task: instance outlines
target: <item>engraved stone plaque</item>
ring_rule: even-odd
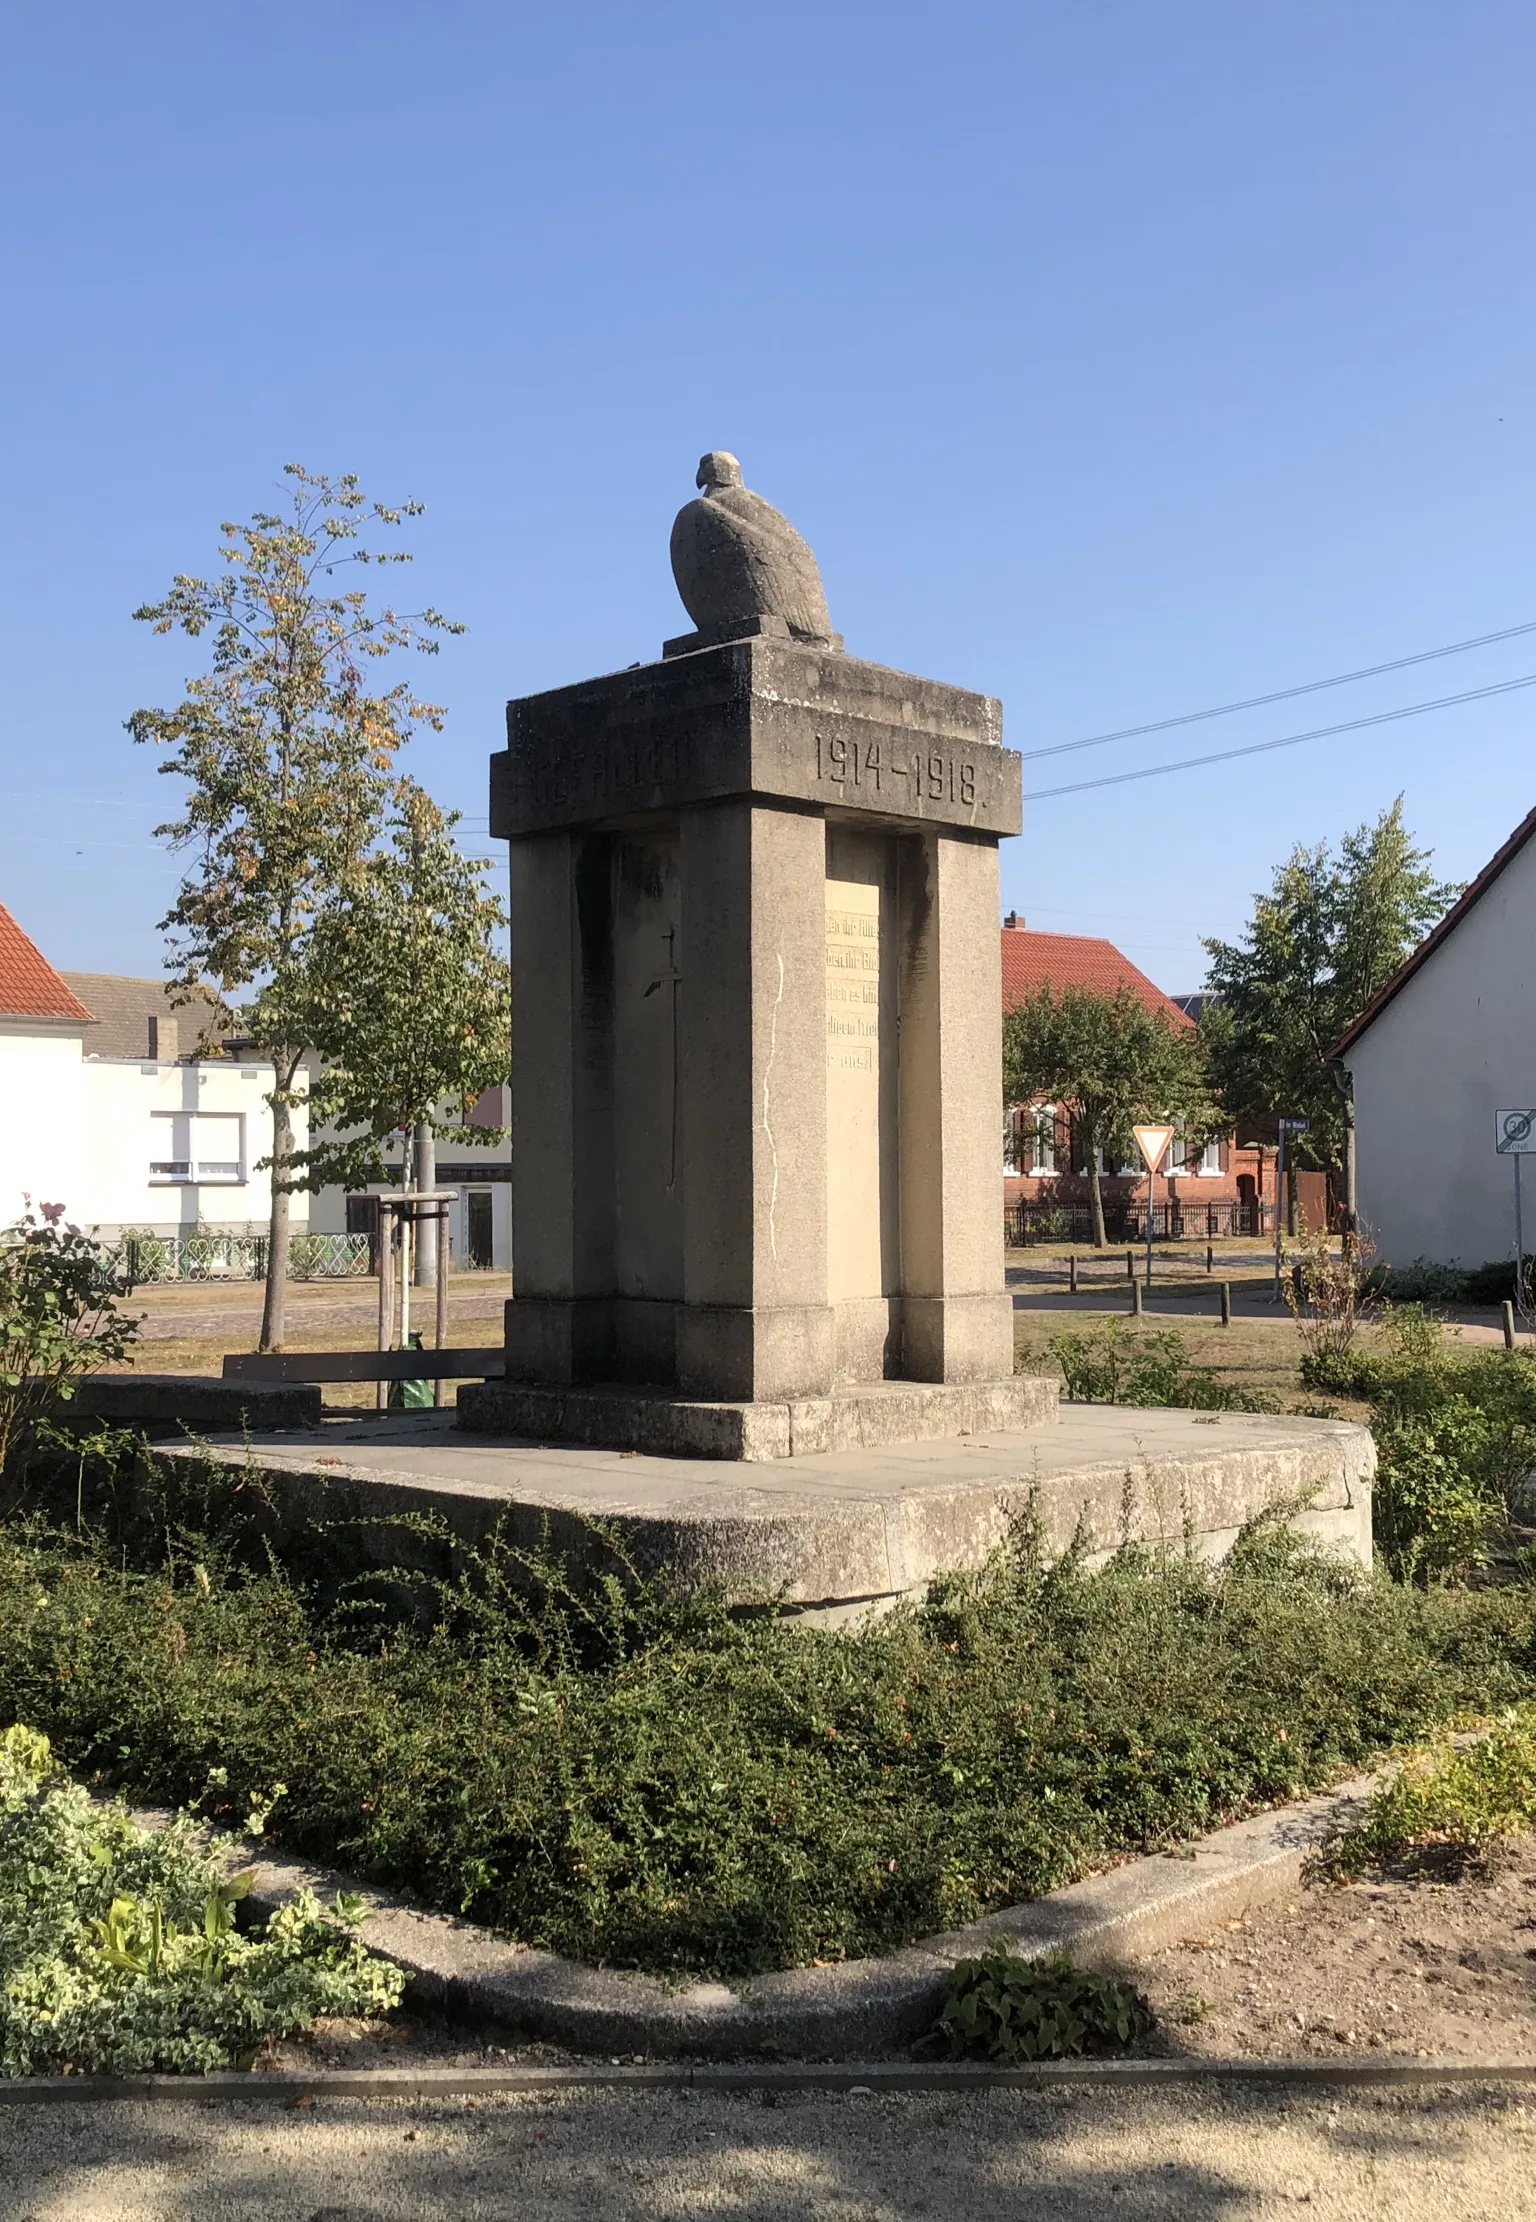
[[[753,796],[999,836],[1020,831],[1021,758],[1000,745],[1000,710],[995,700],[839,655],[756,638],[516,701],[508,706],[508,749],[492,759],[491,828],[499,838],[597,824],[732,796]]]

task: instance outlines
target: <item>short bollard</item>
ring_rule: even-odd
[[[1231,1283],[1224,1280],[1220,1285],[1220,1300],[1221,1322],[1222,1326],[1229,1326],[1231,1322]]]
[[[1133,1278],[1130,1285],[1131,1297],[1131,1316],[1140,1317],[1143,1313],[1143,1288],[1141,1282]]]
[[[1077,1275],[1077,1260],[1075,1254],[1069,1259],[1069,1290],[1071,1294],[1076,1295],[1078,1286]]]
[[[1502,1306],[1503,1330],[1505,1349],[1512,1352],[1515,1347],[1515,1318],[1513,1301],[1506,1300]]]

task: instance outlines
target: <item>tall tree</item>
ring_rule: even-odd
[[[1218,997],[1201,1021],[1213,1083],[1232,1120],[1264,1130],[1279,1116],[1305,1116],[1309,1131],[1294,1140],[1295,1161],[1345,1173],[1348,1194],[1353,1195],[1353,1106],[1345,1075],[1328,1061],[1329,1050],[1448,907],[1460,890],[1437,881],[1430,867],[1431,852],[1418,848],[1404,823],[1401,796],[1379,818],[1345,835],[1337,848],[1298,846],[1274,874],[1270,893],[1256,897],[1253,916],[1237,944],[1207,938],[1207,985]]]
[[[433,610],[371,609],[364,585],[336,590],[335,575],[352,567],[409,562],[407,551],[363,540],[420,513],[422,505],[369,502],[352,475],[331,479],[290,463],[291,496],[287,515],[258,512],[247,523],[222,526],[224,572],[210,580],[179,574],[166,597],[133,613],[159,633],[211,634],[210,666],[174,708],[142,707],[127,722],[134,739],[169,751],[159,769],[188,782],[183,814],[156,831],[193,861],[163,922],[172,976],[188,998],[200,989],[214,992],[228,1021],[235,991],[254,990],[237,1012],[241,1028],[274,1064],[271,1221],[261,1348],[281,1348],[296,1148],[294,1112],[303,1103],[305,1055],[315,1046],[319,982],[312,959],[315,924],[330,902],[358,887],[398,790],[397,753],[420,723],[440,730],[444,712],[376,667],[398,649],[437,653],[440,633],[463,631]]]
[[[329,903],[316,921],[312,942],[314,1034],[325,1063],[310,1085],[311,1141],[296,1160],[307,1188],[338,1182],[357,1188],[388,1177],[384,1146],[395,1133],[449,1133],[471,1145],[497,1141],[500,1129],[466,1124],[467,1114],[487,1088],[507,1080],[510,1064],[510,978],[499,937],[507,922],[504,907],[483,885],[486,861],[463,857],[452,835],[457,816],[443,814],[420,788],[407,783],[391,818],[386,844],[369,857],[355,883]]]
[[[1050,1102],[1067,1110],[1074,1122],[1090,1184],[1094,1244],[1106,1244],[1099,1152],[1130,1158],[1137,1154],[1131,1127],[1142,1122],[1175,1122],[1193,1138],[1208,1131],[1213,1119],[1195,1029],[1174,1027],[1164,1012],[1151,1010],[1123,984],[1111,995],[1073,986],[1056,995],[1048,981],[1003,1016],[1004,1105]]]

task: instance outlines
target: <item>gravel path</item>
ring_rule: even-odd
[[[993,2222],[1081,2222],[1116,2215],[1198,2222],[1298,2214],[1375,2222],[1513,2222],[1536,2215],[1536,2105],[1498,2088],[1359,2094],[1191,2086],[1173,2092],[786,2097],[774,2108],[748,2096],[619,2093],[445,2103],[321,2100],[297,2110],[117,2105],[0,2108],[0,2207],[8,2222],[503,2222],[681,2222],[720,2216],[735,2222],[902,2222],[919,2217]]]

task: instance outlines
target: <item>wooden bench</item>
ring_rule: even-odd
[[[223,1378],[263,1381],[325,1382],[386,1382],[398,1380],[483,1379],[504,1378],[504,1349],[501,1345],[484,1347],[238,1354],[225,1355],[222,1366]]]

